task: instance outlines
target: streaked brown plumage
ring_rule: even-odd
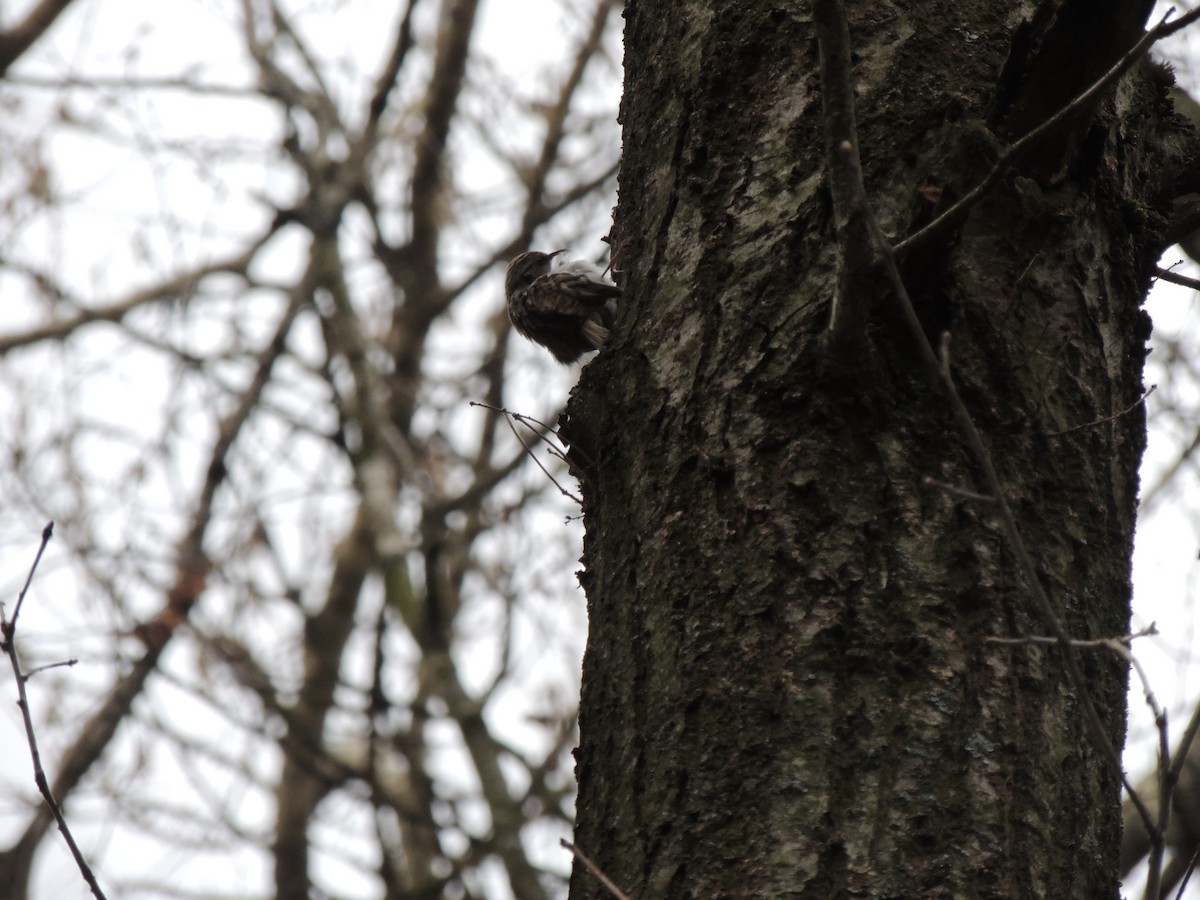
[[[549,254],[536,251],[521,253],[508,266],[505,285],[508,314],[513,325],[520,334],[546,347],[560,362],[571,363],[587,352],[602,349],[615,319],[616,302],[621,296],[620,287],[602,280],[600,274],[586,263],[556,258],[565,251],[559,250]]]

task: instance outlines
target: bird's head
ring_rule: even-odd
[[[553,258],[566,251],[561,249],[550,253],[545,253],[538,251],[527,251],[515,257],[509,265],[506,273],[505,288],[506,296],[511,297],[515,291],[527,288],[539,277],[549,272]]]

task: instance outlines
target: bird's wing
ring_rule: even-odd
[[[538,311],[585,318],[602,308],[604,304],[621,296],[621,290],[615,285],[596,280],[588,276],[564,272],[553,272],[537,278],[529,289],[531,306]]]

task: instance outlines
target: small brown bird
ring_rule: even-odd
[[[559,250],[548,254],[536,251],[523,252],[511,262],[507,270],[505,286],[509,319],[520,334],[544,346],[562,363],[572,363],[585,353],[603,348],[615,320],[616,303],[622,294],[620,287],[602,280],[602,274],[588,263],[559,256],[566,251]]]

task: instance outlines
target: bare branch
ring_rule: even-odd
[[[823,116],[825,131],[825,153],[829,174],[839,252],[838,280],[828,332],[833,362],[840,370],[861,371],[869,355],[867,300],[875,266],[875,255],[869,232],[854,110],[850,41],[842,0],[815,0],[814,21],[820,50]]]
[[[9,658],[18,692],[18,706],[21,711],[34,771],[35,781],[64,839],[81,874],[92,893],[99,900],[104,900],[105,896],[90,866],[84,857],[67,823],[62,810],[51,788],[41,761],[25,683],[31,676],[45,666],[27,673],[22,670],[16,646],[16,627],[20,609],[42,556],[53,534],[53,521],[44,527],[40,544],[24,584],[20,592],[11,620],[5,616],[2,603],[0,606],[0,646]]]
[[[0,34],[0,76],[4,75],[8,70],[42,35],[71,4],[72,0],[42,0],[27,13],[24,20],[16,26]]]
[[[16,334],[0,335],[0,356],[16,348],[49,340],[62,340],[72,335],[82,327],[95,322],[119,322],[135,310],[159,302],[185,298],[192,294],[206,278],[219,274],[244,275],[260,250],[274,233],[274,228],[258,238],[245,250],[233,256],[176,276],[153,286],[140,290],[121,300],[107,305],[85,308],[73,317],[33,328]]]
[[[1155,269],[1155,276],[1160,280],[1200,291],[1200,279],[1196,279],[1178,274],[1168,269],[1156,266]]]
[[[560,845],[571,852],[597,880],[599,880],[610,893],[619,900],[632,900],[629,896],[619,889],[611,879],[577,847],[564,839],[560,839]]]

